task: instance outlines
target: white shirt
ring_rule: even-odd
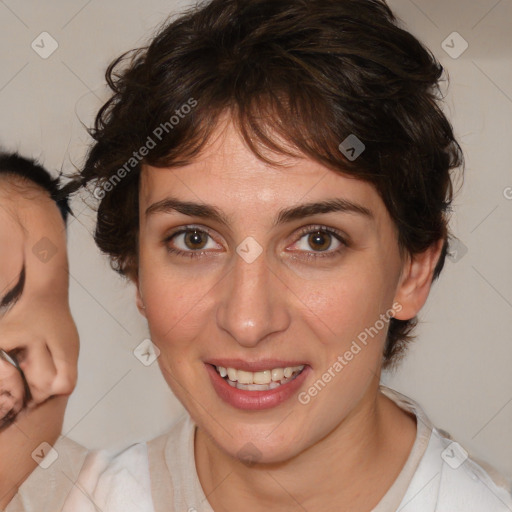
[[[133,445],[115,456],[106,451],[94,452],[88,456],[78,481],[64,508],[63,512],[94,512],[97,508],[105,512],[213,512],[201,486],[195,466],[194,448],[195,424],[187,414],[173,426],[169,432],[147,443]],[[395,391],[381,385],[381,391],[403,409],[414,414],[417,420],[417,435],[409,457],[396,480],[372,512],[512,512],[512,501],[509,482],[500,479],[491,468],[483,469],[482,465],[471,459],[460,445],[450,439],[448,434],[435,428],[417,403]]]

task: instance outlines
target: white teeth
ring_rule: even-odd
[[[264,370],[266,371],[254,372],[253,375],[253,380],[255,384],[261,384],[259,385],[268,384],[271,382],[271,374],[270,370]]]
[[[299,373],[303,370],[304,365],[291,367],[279,368],[253,372],[218,366],[216,368],[221,377],[228,377],[226,380],[231,386],[240,389],[255,391],[262,390],[274,389],[295,377]]]
[[[253,378],[253,372],[249,372],[241,370],[237,370],[237,381],[242,384],[250,384],[254,383]]]
[[[272,381],[276,382],[281,381],[284,377],[284,370],[281,368],[275,368],[277,369],[273,369],[271,373],[272,377]]]

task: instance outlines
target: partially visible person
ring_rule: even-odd
[[[68,398],[77,380],[78,333],[69,308],[68,295],[69,277],[66,244],[66,221],[69,210],[67,200],[59,197],[59,180],[52,178],[48,171],[33,161],[11,153],[1,153],[0,158],[0,385],[1,392],[0,401],[0,458],[0,510],[11,512],[54,512],[60,509],[82,465],[86,452],[85,448],[60,435]],[[59,457],[45,469],[54,456],[53,448]]]
[[[70,394],[76,383],[78,348],[78,335],[70,311],[68,301],[68,264],[66,246],[65,222],[68,212],[67,202],[63,200],[56,201],[59,190],[58,183],[45,169],[29,160],[13,154],[1,154],[0,162],[0,348],[16,357],[27,379],[32,396],[31,403],[36,406],[55,394]]]

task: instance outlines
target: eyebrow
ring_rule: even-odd
[[[25,284],[25,278],[26,274],[25,263],[24,263],[21,270],[17,283],[4,295],[0,302],[0,308],[2,309],[9,308],[17,302],[21,296],[23,292]]]
[[[335,212],[341,212],[361,215],[371,220],[375,219],[373,213],[367,208],[359,204],[343,199],[336,198],[323,201],[308,203],[280,210],[274,222],[274,227],[286,223],[312,216],[318,214],[323,214]],[[225,225],[229,225],[229,220],[223,212],[214,206],[198,203],[182,201],[172,197],[168,197],[149,206],[145,212],[146,217],[158,213],[171,213],[175,211],[185,215],[209,219]]]
[[[281,210],[278,215],[274,225],[277,225],[319,214],[338,212],[362,215],[370,220],[374,218],[373,214],[368,208],[353,202],[344,199],[336,198],[319,202],[309,203]]]

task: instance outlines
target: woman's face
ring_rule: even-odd
[[[148,320],[151,336],[161,353],[159,363],[166,381],[197,423],[226,453],[243,458],[245,450],[255,450],[262,463],[289,459],[325,437],[349,417],[357,415],[375,399],[390,310],[403,308],[399,291],[402,285],[402,265],[394,224],[376,190],[370,184],[340,175],[310,159],[285,159],[286,169],[268,166],[247,149],[230,123],[197,159],[187,167],[163,169],[144,167],[141,178],[138,295],[139,308]],[[299,376],[285,384],[262,384],[253,390],[233,388],[214,367],[228,367],[228,379],[259,383],[282,379],[303,368]]]

